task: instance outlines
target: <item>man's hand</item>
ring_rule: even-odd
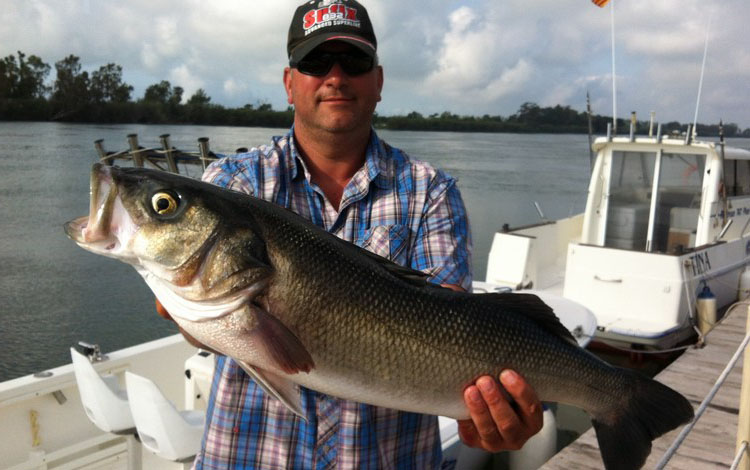
[[[220,354],[211,348],[203,344],[190,335],[177,324],[178,329],[188,343],[197,348],[212,352],[216,354]],[[163,318],[169,320],[174,321],[169,313],[160,302],[158,299],[155,299],[156,309],[157,313]]]
[[[463,442],[470,447],[481,448],[490,452],[496,452],[504,450],[519,450],[529,438],[541,430],[543,422],[543,412],[541,403],[532,387],[518,374],[511,370],[504,370],[500,375],[500,382],[516,403],[511,404],[505,397],[496,381],[490,376],[481,377],[464,391],[464,400],[472,418],[458,421],[459,434]]]

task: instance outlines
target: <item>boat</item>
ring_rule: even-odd
[[[713,303],[719,311],[737,300],[740,285],[750,283],[750,230],[750,151],[719,143],[696,140],[690,127],[684,136],[662,136],[660,131],[649,136],[636,136],[631,125],[630,136],[614,137],[611,131],[593,142],[592,148],[595,153],[584,212],[569,217],[516,228],[505,227],[494,235],[486,275],[486,281],[515,290],[533,289],[558,295],[591,311],[596,318],[595,343],[616,348],[663,351],[700,340],[716,320]]]

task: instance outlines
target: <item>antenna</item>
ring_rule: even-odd
[[[587,109],[588,127],[588,135],[590,167],[590,171],[593,172],[594,162],[594,156],[593,152],[592,143],[593,138],[592,136],[593,132],[592,117],[592,113],[590,101],[589,91],[587,89],[586,98]]]
[[[615,1],[611,0],[610,4],[611,20],[611,45],[612,53],[611,51],[612,61],[612,76],[613,98],[613,135],[617,135],[617,117],[616,94],[616,80],[615,57],[615,30],[614,9],[614,5]]]
[[[706,62],[708,44],[709,34],[711,24],[714,12],[714,10],[712,10],[707,24],[705,37],[703,58],[699,83],[696,106],[694,117],[693,128],[693,133],[696,134],[697,132],[697,119],[699,108],[701,94]]]

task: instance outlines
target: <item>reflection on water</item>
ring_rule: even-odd
[[[212,150],[222,153],[269,142],[270,137],[286,130],[230,127],[121,125],[85,125],[50,123],[0,123],[0,346],[0,381],[70,362],[68,348],[80,340],[99,343],[106,352],[177,332],[171,323],[155,316],[152,294],[134,270],[120,262],[85,252],[67,239],[62,230],[63,223],[88,212],[89,169],[97,159],[93,141],[103,138],[108,151],[126,149],[126,134],[137,133],[144,147],[158,147],[158,135],[169,132],[174,147],[197,152],[197,137],[209,136]],[[493,232],[504,224],[519,225],[539,221],[533,202],[538,201],[548,218],[564,217],[583,208],[588,172],[587,136],[521,135],[382,131],[380,136],[419,159],[427,160],[457,177],[469,212],[475,244],[474,261],[475,277],[482,281]]]

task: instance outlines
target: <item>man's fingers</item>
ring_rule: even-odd
[[[531,435],[536,434],[542,428],[543,422],[543,409],[538,397],[532,387],[528,385],[522,377],[513,370],[504,370],[500,376],[500,380],[503,386],[516,403],[520,419],[522,420]]]
[[[494,432],[500,436],[501,441],[496,444],[501,446],[505,449],[518,449],[522,446],[526,439],[524,431],[524,426],[514,407],[509,402],[503,394],[499,385],[493,378],[486,376],[477,380],[477,385],[486,404],[488,422],[485,426],[494,428]],[[491,436],[492,432],[488,430],[488,436]],[[480,436],[486,435],[480,431]]]
[[[458,426],[459,437],[464,444],[470,447],[481,447],[481,441],[478,434],[476,427],[471,419],[466,419],[464,420],[457,420]]]
[[[496,382],[490,377],[486,376],[479,379],[475,386],[468,387],[465,392],[465,396],[469,412],[479,440],[479,445],[486,450],[494,452],[507,448],[506,436],[502,433],[504,427],[513,428],[513,420],[518,421],[513,410],[503,396]],[[502,428],[496,420],[496,415],[502,415],[505,424]]]
[[[491,452],[520,449],[530,437],[539,431],[543,425],[542,407],[534,390],[520,375],[511,370],[506,370],[499,376],[500,382],[489,376],[480,377],[475,384],[464,390],[464,399],[470,415],[470,420],[459,421],[459,432],[462,439],[469,446],[480,447]]]

